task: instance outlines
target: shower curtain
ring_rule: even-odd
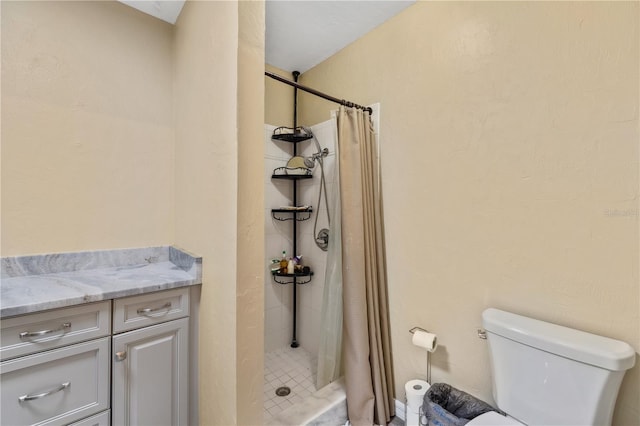
[[[392,365],[387,289],[379,157],[377,153],[375,137],[370,115],[358,109],[341,107],[338,113],[338,145],[341,205],[343,330],[342,343],[342,359],[346,387],[348,416],[352,425],[386,425],[394,414],[393,374]]]

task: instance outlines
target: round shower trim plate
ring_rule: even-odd
[[[289,387],[285,386],[280,386],[282,387],[278,387],[275,392],[277,396],[278,396],[282,397],[287,396],[290,394],[291,390]]]
[[[329,229],[323,228],[318,233],[318,234],[315,239],[316,244],[321,250],[326,251],[328,250],[329,233]]]

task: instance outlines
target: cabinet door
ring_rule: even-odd
[[[135,330],[113,337],[113,346],[112,419],[114,425],[160,426],[165,425],[187,425],[188,421],[188,319],[186,318]]]

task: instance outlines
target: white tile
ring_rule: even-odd
[[[269,176],[269,180],[265,183],[265,192],[264,196],[265,200],[265,207],[272,208],[277,208],[281,206],[287,206],[291,205],[292,195],[292,186],[288,180],[271,180]]]
[[[282,237],[278,235],[269,235],[265,240],[265,254],[268,259],[282,259],[282,251],[288,249],[284,245]]]
[[[282,409],[299,402],[314,391],[313,381],[316,379],[310,373],[316,360],[309,355],[307,351],[301,347],[295,349],[285,346],[269,353],[265,357],[265,370],[274,371],[273,375],[268,375],[269,379],[273,379],[271,383],[274,387],[284,384],[289,385],[293,392],[282,400],[281,397],[265,395],[265,400],[271,400],[278,405],[278,409]],[[274,411],[272,406],[265,406],[265,419]]]
[[[283,410],[278,405],[274,405],[274,406],[267,410],[266,411],[272,416],[274,416],[280,413]]]
[[[281,302],[282,300],[282,306],[284,310],[285,321],[288,321],[289,318],[292,318],[292,313],[293,291],[292,284],[283,285]]]
[[[266,282],[264,291],[265,305],[265,312],[269,309],[275,308],[281,306],[281,297],[282,290],[281,285],[276,283],[273,281],[270,273],[267,273],[267,277],[265,277]]]
[[[291,402],[285,399],[285,400],[282,401],[278,403],[278,405],[282,411],[283,410],[289,408],[292,404]]]
[[[285,161],[292,157],[293,147],[292,143],[275,140],[271,140],[274,147],[273,151],[276,157]]]
[[[265,154],[265,157],[270,158],[278,158],[278,159],[282,158],[282,153],[283,153],[282,149],[279,144],[271,140],[271,137],[275,128],[276,127],[269,126],[269,128],[265,128],[264,136],[265,146],[264,150]]]
[[[271,373],[265,376],[265,380],[267,381],[267,385],[264,387],[267,388],[272,389],[273,387],[270,382],[272,382],[277,376],[273,373]]]
[[[271,351],[281,346],[282,346],[282,334],[280,330],[276,332],[272,333],[265,333],[264,342],[264,348],[265,352]]]
[[[298,285],[297,289],[298,297],[298,301],[300,305],[301,309],[301,313],[304,313],[304,309],[310,309],[314,303],[312,291],[313,291],[312,286],[313,281],[310,283],[302,285]],[[301,315],[301,322],[307,315]]]
[[[265,249],[268,240],[273,236],[278,236],[279,232],[275,225],[272,215],[271,210],[272,206],[267,207],[269,208],[265,208],[264,215],[265,239]],[[266,249],[264,254],[270,254]]]
[[[315,184],[315,175],[313,180],[309,180],[303,181],[298,185],[298,205],[308,205],[313,206],[317,203],[318,191],[318,185]]]
[[[292,243],[292,227],[290,221],[280,221],[274,220],[273,225],[277,234],[281,239],[283,245],[283,249],[286,249],[288,255],[290,254]],[[283,250],[281,248],[280,252]]]
[[[310,241],[313,231],[313,225],[315,212],[312,212],[310,218],[307,220],[298,222],[298,247],[302,247],[300,245],[307,241]]]
[[[272,308],[265,310],[265,330],[267,334],[271,334],[278,330],[282,328],[282,306],[277,306]]]
[[[315,245],[313,241],[313,233],[304,233],[301,237],[298,243],[298,251],[303,257],[303,264],[306,266],[313,266],[311,260],[313,257],[313,252]],[[312,224],[308,231],[312,231]]]
[[[335,120],[327,120],[326,122],[320,123],[316,125],[312,128],[316,137],[323,148],[325,147],[329,149],[331,153],[335,152],[335,145],[337,138],[337,126]]]
[[[266,184],[270,184],[271,178],[273,171],[276,167],[280,167],[281,163],[280,161],[272,158],[265,158],[263,162],[263,182]]]

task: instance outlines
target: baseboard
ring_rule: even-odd
[[[403,402],[396,399],[395,402],[395,416],[400,419],[404,421],[406,420],[406,407],[404,403]]]

